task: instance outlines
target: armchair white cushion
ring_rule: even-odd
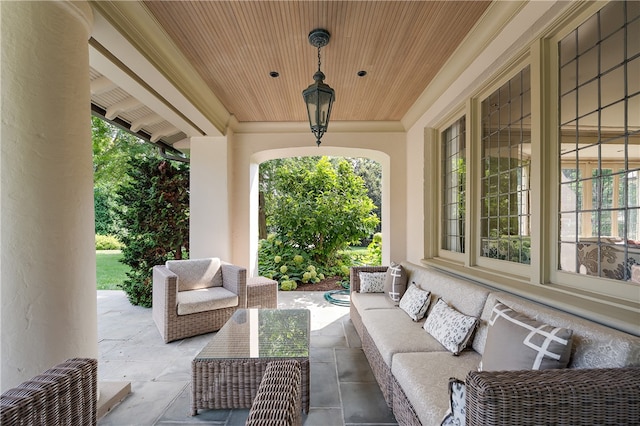
[[[177,296],[178,310],[178,315],[184,315],[207,311],[232,307],[237,307],[238,303],[238,296],[230,291],[222,287],[211,287],[194,290],[186,291],[179,291]]]

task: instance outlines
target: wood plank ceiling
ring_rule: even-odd
[[[145,6],[228,110],[241,122],[284,122],[307,121],[301,91],[314,81],[312,77],[317,68],[317,50],[308,43],[307,35],[313,28],[326,28],[331,34],[330,44],[322,49],[322,70],[326,76],[325,82],[336,90],[336,99],[331,120],[362,121],[397,121],[402,118],[488,7],[489,1],[343,1],[145,1]],[[278,78],[269,77],[272,70],[280,73]],[[362,78],[356,75],[362,69],[368,74]]]

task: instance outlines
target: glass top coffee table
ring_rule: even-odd
[[[302,385],[301,394],[303,411],[308,414],[309,404],[309,355],[310,311],[305,309],[239,309],[213,337],[192,362],[192,415],[196,415],[198,409],[219,409],[250,408],[267,365],[270,361],[284,359],[295,359],[300,363],[302,375]]]

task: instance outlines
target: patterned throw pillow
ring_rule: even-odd
[[[412,283],[404,294],[398,306],[403,310],[415,321],[420,321],[424,316],[430,303],[430,292],[421,289],[414,283]]]
[[[464,426],[466,423],[466,389],[465,382],[455,378],[450,378],[448,383],[449,391],[449,408],[445,416],[442,421],[441,426]]]
[[[387,271],[384,286],[384,292],[395,302],[399,302],[406,291],[407,285],[407,273],[401,265],[392,262]]]
[[[384,272],[359,272],[360,284],[360,293],[382,293],[384,290],[384,284],[386,273]]]
[[[463,314],[451,307],[442,299],[438,299],[427,319],[423,327],[428,333],[441,343],[444,347],[455,355],[457,355],[465,348],[473,333],[478,323],[478,319],[474,317]]]
[[[481,362],[480,369],[485,371],[508,370],[536,370],[566,367],[570,359],[573,330],[552,326],[535,320],[515,311],[501,303],[497,303],[493,309],[489,325],[485,347]]]

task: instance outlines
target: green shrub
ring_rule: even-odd
[[[327,277],[340,276],[344,282],[349,280],[350,266],[363,264],[360,255],[354,255],[348,250],[338,252],[331,260],[331,265],[320,265],[312,260],[312,255],[285,242],[285,238],[281,238],[274,234],[270,234],[267,239],[261,240],[259,246],[258,266],[259,274],[279,282],[280,289],[285,291],[297,289],[297,283],[318,283]]]
[[[379,223],[379,218],[374,214],[375,205],[367,195],[367,189],[362,178],[354,173],[352,164],[343,159],[334,164],[327,156],[319,159],[309,158],[305,160],[282,163],[274,172],[270,179],[270,192],[265,193],[266,223],[269,229],[276,233],[283,243],[303,252],[295,254],[306,255],[315,262],[323,266],[332,266],[338,252],[359,241],[373,232]]]
[[[505,260],[518,263],[529,264],[531,263],[531,242],[530,237],[521,237],[505,235],[502,235],[496,238],[496,232],[492,232],[490,237],[495,237],[483,243],[483,256],[496,259]]]
[[[260,274],[274,280],[278,281],[282,290],[294,290],[297,286],[297,282],[306,283],[316,283],[325,278],[325,275],[319,271],[319,265],[312,261],[309,255],[303,251],[286,244],[279,238],[271,233],[266,240],[260,240],[258,265]]]
[[[375,233],[372,240],[368,247],[367,246],[368,252],[366,258],[366,263],[372,266],[376,266],[381,265],[382,261],[382,237],[381,233]]]
[[[119,241],[117,237],[112,235],[105,235],[95,234],[95,246],[96,250],[120,250],[123,248],[123,244]]]

